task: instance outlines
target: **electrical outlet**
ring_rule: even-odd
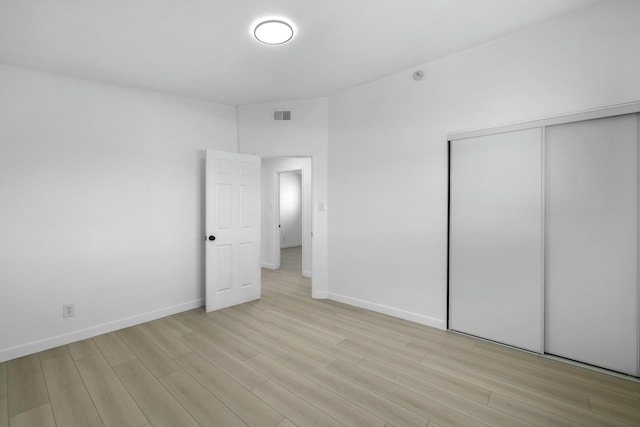
[[[66,318],[75,316],[75,305],[73,304],[65,304],[67,305],[63,305],[63,318]]]

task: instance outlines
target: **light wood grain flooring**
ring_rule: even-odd
[[[13,426],[105,426],[318,426],[442,426],[455,425],[526,426],[609,426],[640,425],[640,384],[460,335],[423,326],[330,301],[310,299],[310,282],[294,272],[263,270],[263,299],[209,314],[198,309],[0,364],[0,427]]]
[[[283,248],[281,250],[281,263],[280,268],[286,270],[302,274],[302,246],[295,246],[297,247]]]

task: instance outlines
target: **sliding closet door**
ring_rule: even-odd
[[[546,231],[545,352],[638,376],[638,338],[638,115],[628,115],[549,127],[546,134]]]
[[[541,128],[451,141],[449,312],[449,325],[451,329],[542,353],[542,330],[543,326],[542,305],[542,157]]]

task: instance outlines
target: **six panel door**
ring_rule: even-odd
[[[261,179],[260,170],[261,158],[254,156],[208,149],[206,153],[206,312],[250,301],[260,298],[261,292],[260,255],[260,185]]]

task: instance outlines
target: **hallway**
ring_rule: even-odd
[[[301,275],[302,273],[302,246],[295,246],[297,247],[283,248],[281,250],[281,263],[280,268],[289,271],[296,272]]]

